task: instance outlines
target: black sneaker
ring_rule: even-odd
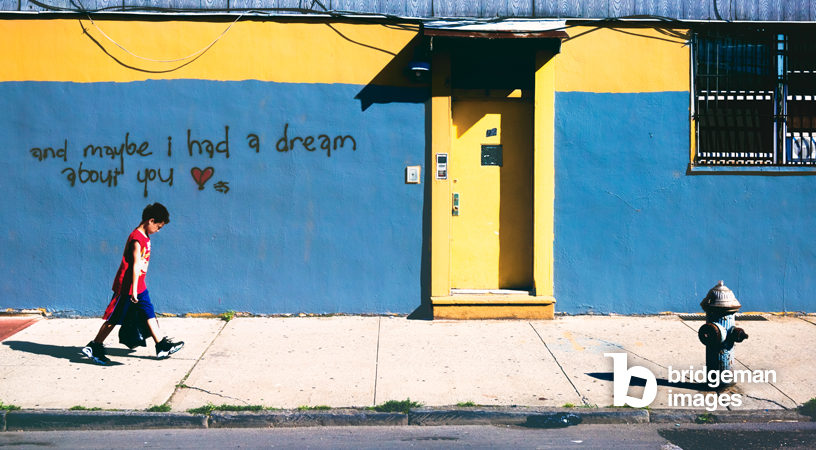
[[[91,341],[82,349],[82,353],[96,363],[101,365],[105,365],[111,362],[106,356],[104,345],[100,343],[96,343]]]
[[[164,337],[161,341],[156,344],[156,348],[157,358],[161,359],[166,358],[182,349],[184,342],[173,342],[171,338]]]

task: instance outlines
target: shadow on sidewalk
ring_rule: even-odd
[[[73,363],[97,365],[81,353],[82,347],[50,345],[23,341],[5,341],[1,343],[13,350],[39,355],[48,356],[61,359],[65,359]],[[146,359],[154,359],[146,356],[132,355],[136,351],[124,348],[106,348],[107,357],[122,357]],[[111,361],[107,366],[122,365],[122,362]]]
[[[672,383],[665,379],[656,378],[656,382],[658,386],[663,386],[700,391],[716,391],[719,389],[710,387],[707,383],[698,383],[682,382]],[[593,373],[587,373],[588,376],[605,381],[613,381],[614,377],[612,372],[595,372]],[[640,386],[642,387],[646,385],[646,380],[638,377],[630,377],[630,386]]]

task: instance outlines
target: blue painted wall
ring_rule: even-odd
[[[142,207],[157,200],[170,207],[171,224],[155,236],[148,285],[160,311],[176,313],[240,310],[258,313],[306,312],[411,312],[420,305],[422,295],[423,185],[404,185],[405,165],[424,165],[426,147],[423,91],[406,89],[362,95],[363,86],[181,80],[111,83],[0,82],[0,107],[8,113],[0,125],[0,186],[4,194],[4,221],[0,222],[0,308],[41,307],[98,316],[106,305],[126,234],[137,225]],[[688,174],[688,92],[613,94],[557,92],[556,101],[555,293],[560,312],[651,313],[663,311],[699,311],[699,302],[716,281],[723,278],[748,311],[813,311],[816,284],[811,274],[816,248],[811,231],[816,228],[813,176]],[[78,181],[71,187],[65,168],[112,171],[120,162],[81,154],[87,144],[120,146],[128,132],[130,142],[149,142],[149,156],[127,156],[116,187]],[[297,149],[280,153],[274,148],[288,122],[287,137],[352,135],[358,150],[346,149],[309,152],[296,142]],[[223,154],[189,156],[186,130],[197,140],[222,141],[229,125],[229,159]],[[61,148],[68,139],[67,160],[34,158],[31,148]],[[165,180],[173,168],[173,186],[155,180],[145,185],[136,179],[147,169],[161,169]],[[213,166],[215,174],[200,191],[189,171]],[[257,133],[261,147],[257,154],[245,137]],[[228,181],[229,193],[220,193],[213,186],[219,181]],[[173,153],[167,157],[167,136],[172,136]]]
[[[816,229],[816,178],[810,175],[765,176],[706,174],[687,174],[689,154],[688,92],[619,94],[560,92],[556,93],[555,154],[556,193],[555,198],[555,290],[559,311],[611,313],[701,312],[699,303],[720,278],[733,290],[746,311],[814,311],[816,239],[812,231]]]
[[[288,84],[253,81],[230,82],[180,80],[113,83],[0,82],[0,110],[7,112],[0,124],[0,188],[3,192],[4,220],[0,222],[0,308],[40,307],[100,316],[110,297],[110,288],[128,233],[138,225],[143,206],[158,200],[169,208],[172,222],[153,238],[153,251],[147,282],[158,311],[170,313],[240,311],[259,313],[316,312],[411,312],[421,303],[423,185],[405,185],[405,166],[425,164],[425,108],[422,89],[396,88],[364,103],[357,98],[364,86],[333,84]],[[147,156],[126,156],[117,187],[77,181],[72,188],[65,168],[108,171],[119,167],[119,160],[81,155],[86,145],[120,147],[126,136],[138,146],[148,141]],[[187,130],[193,140],[225,141],[225,126],[229,126],[229,159],[225,153],[188,155]],[[288,138],[314,136],[316,152],[307,151],[299,141],[288,153],[275,150],[287,123]],[[358,147],[353,152],[351,140],[328,157],[317,137],[323,133],[330,137],[352,135]],[[41,161],[32,155],[31,148],[62,148],[68,140],[67,160],[48,158]],[[194,167],[215,169],[201,191],[190,172]],[[159,170],[166,181],[173,169],[173,185],[158,180],[142,183],[146,169]],[[259,153],[249,146],[248,134],[260,137]],[[219,180],[228,182],[226,194],[214,189]],[[168,136],[172,137],[172,155],[167,154]]]

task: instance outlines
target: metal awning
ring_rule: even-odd
[[[457,20],[442,20],[438,21],[428,21],[423,24],[425,36],[453,37],[498,39],[517,38],[551,38],[564,39],[569,37],[566,31],[566,21],[562,20],[507,20],[486,22]]]

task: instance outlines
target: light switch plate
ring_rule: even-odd
[[[408,166],[406,169],[406,184],[420,184],[420,178],[421,166]]]

